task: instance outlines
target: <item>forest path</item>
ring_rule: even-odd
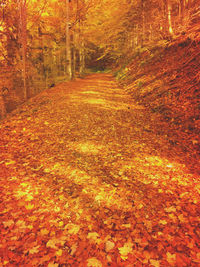
[[[200,262],[199,244],[200,239],[199,224],[199,195],[200,189],[197,176],[188,172],[185,166],[167,156],[170,149],[164,138],[155,131],[158,127],[162,128],[162,124],[142,107],[137,105],[117,84],[110,74],[95,74],[79,80],[60,84],[54,88],[48,89],[32,99],[7,117],[1,124],[0,185],[1,237],[0,252],[1,259],[0,266],[62,266],[111,266],[197,266]]]

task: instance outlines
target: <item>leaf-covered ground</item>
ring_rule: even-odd
[[[199,198],[200,188],[198,176],[189,172],[179,160],[178,155],[172,151],[166,139],[157,134],[157,129],[163,127],[156,114],[149,114],[146,109],[135,104],[123,90],[119,88],[110,75],[101,74],[89,76],[85,79],[64,83],[43,92],[19,108],[1,123],[0,186],[0,224],[1,239],[0,244],[1,266],[104,266],[200,266],[200,209]]]

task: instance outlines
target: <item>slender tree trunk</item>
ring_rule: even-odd
[[[80,70],[79,68],[80,75],[83,75],[85,70],[85,60],[84,47],[84,43],[85,42],[81,41],[81,46],[79,50],[79,54],[80,66]]]
[[[181,25],[183,25],[184,15],[184,0],[179,0],[179,20]]]
[[[73,78],[77,77],[76,76],[76,50],[74,46],[73,51]]]
[[[73,35],[73,41],[72,56],[72,76],[73,80],[75,78],[76,66],[76,33],[74,30]]]
[[[39,56],[40,60],[40,69],[42,76],[41,74],[42,78],[42,82],[44,83],[45,88],[47,88],[47,74],[45,68],[45,63],[44,48],[43,36],[42,31],[40,25],[38,28],[39,42],[40,52]],[[37,88],[37,90],[36,94],[37,93],[39,92]]]
[[[67,75],[70,80],[72,79],[72,69],[71,58],[71,54],[70,37],[70,31],[69,14],[69,0],[66,0],[66,69]]]
[[[164,19],[163,28],[164,38],[168,38],[172,36],[173,34],[172,20],[171,13],[171,7],[170,0],[163,0],[163,5]]]
[[[168,1],[167,11],[168,9],[168,29],[170,34],[173,34],[172,22],[171,13],[171,3],[170,5]]]
[[[144,43],[145,29],[145,23],[144,8],[144,0],[141,0],[141,17],[142,19],[141,24],[142,22],[141,29],[141,39],[140,37],[141,41],[141,47],[143,47]]]
[[[24,88],[23,91],[23,96],[26,101],[27,97],[27,79],[26,74],[27,76],[27,64],[26,60],[27,52],[27,11],[26,0],[18,0],[19,16],[19,22],[20,26],[19,28],[20,32],[20,36],[21,54],[22,71],[23,83]]]

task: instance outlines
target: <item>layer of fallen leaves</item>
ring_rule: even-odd
[[[1,135],[0,174],[0,213],[1,217],[0,228],[1,235],[0,248],[0,266],[87,266],[91,267],[112,266],[200,266],[200,230],[199,177],[189,173],[184,165],[179,163],[176,158],[172,159],[163,155],[170,149],[165,139],[150,130],[155,128],[155,117],[149,117],[148,112],[135,104],[116,84],[110,75],[93,75],[86,79],[59,85],[34,98],[5,119],[0,126]]]
[[[200,173],[199,163],[200,159],[200,148],[199,137],[200,127],[199,104],[200,58],[200,45],[199,38],[194,38],[191,34],[197,31],[192,28],[188,33],[175,39],[165,47],[156,47],[147,49],[136,56],[131,64],[127,68],[124,82],[126,91],[130,93],[135,100],[149,108],[150,112],[157,114],[159,120],[163,120],[162,127],[158,127],[157,132],[165,136],[176,151],[178,147],[182,149],[182,158],[189,167],[198,173]],[[200,28],[198,22],[198,32]]]

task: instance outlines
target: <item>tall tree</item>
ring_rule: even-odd
[[[69,4],[70,0],[66,0],[66,68],[67,74],[70,80],[72,79],[72,64],[71,53],[70,36],[70,28],[69,11]]]
[[[27,76],[26,78],[27,70],[27,4],[26,0],[18,0],[19,18],[19,37],[21,49],[21,58],[22,68],[23,86],[24,86],[23,91],[24,98],[26,101],[27,97]]]

